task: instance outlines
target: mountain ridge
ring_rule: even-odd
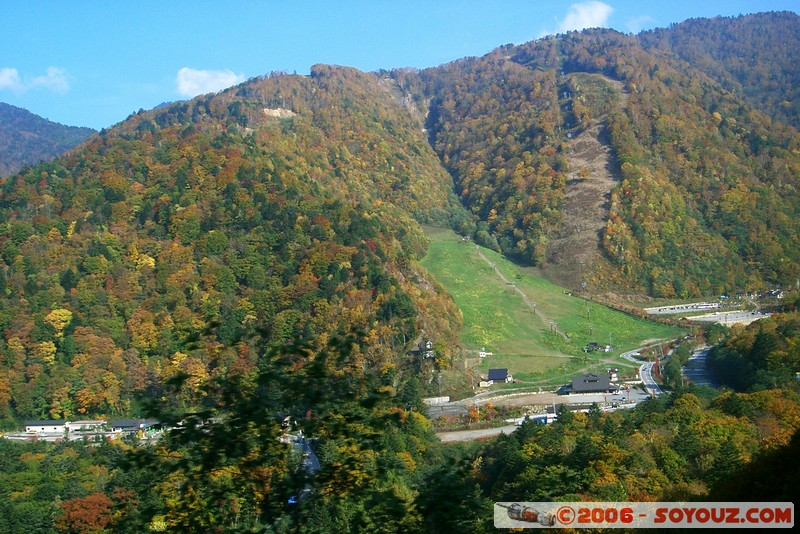
[[[708,74],[728,90],[739,93],[753,107],[760,108],[773,119],[787,122],[796,128],[800,128],[800,103],[798,89],[800,82],[794,63],[800,49],[800,36],[797,31],[800,18],[796,13],[784,11],[707,19],[698,18],[671,25],[668,29],[656,29],[640,33],[636,37],[648,48],[669,51]]]
[[[81,127],[68,126],[50,121],[21,108],[0,102],[0,177],[14,174],[24,167],[52,159],[69,149],[73,148],[95,133],[93,129]]]

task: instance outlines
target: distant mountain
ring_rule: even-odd
[[[637,37],[647,49],[666,51],[676,54],[693,68],[700,70],[721,84],[726,90],[734,92],[755,108],[767,114],[774,120],[789,123],[800,130],[800,69],[797,64],[800,53],[800,16],[791,11],[745,15],[737,17],[717,17],[710,19],[693,19],[665,28],[644,32]]]
[[[52,159],[77,145],[96,132],[89,128],[67,126],[44,119],[24,109],[0,102],[0,176],[7,176],[15,173],[24,167]]]

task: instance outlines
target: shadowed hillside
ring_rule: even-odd
[[[93,129],[67,126],[49,121],[20,108],[0,102],[0,176],[7,176],[15,173],[26,166],[49,160],[74,147],[95,133]]]
[[[748,14],[737,17],[717,17],[710,19],[691,19],[664,29],[655,29],[641,34],[637,37],[646,47],[675,53],[693,67],[702,71],[720,83],[726,90],[734,92],[755,108],[763,112],[776,121],[790,124],[800,129],[800,71],[797,67],[797,59],[800,54],[800,16],[791,12]]]

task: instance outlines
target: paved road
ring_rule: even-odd
[[[655,397],[663,394],[663,392],[653,376],[653,368],[655,364],[652,362],[644,362],[640,368],[640,377],[645,387],[649,393]]]
[[[640,365],[639,375],[643,383],[649,394],[656,396],[663,394],[663,391],[656,382],[652,372],[654,362],[643,362],[635,357],[639,354],[639,351],[629,351],[622,354],[621,357],[635,363]]]
[[[299,446],[303,453],[303,464],[309,474],[313,475],[315,473],[320,470],[320,463],[312,448],[311,448],[307,439],[302,439]]]
[[[302,462],[307,474],[312,477],[316,472],[320,470],[320,463],[316,455],[310,445],[309,440],[304,437],[296,436],[292,436],[292,443],[293,447],[301,452],[303,458]],[[311,488],[310,482],[307,482],[300,494],[289,498],[289,504],[297,504],[302,501],[310,494]]]
[[[686,312],[697,313],[695,312],[712,309],[718,309],[721,305],[717,302],[698,302],[696,303],[678,304],[678,305],[644,308],[645,312],[652,315],[669,314],[680,314]]]
[[[437,435],[442,442],[449,442],[468,441],[496,436],[502,434],[511,434],[519,427],[515,424],[501,427],[485,429],[460,431],[446,432],[438,433]]]
[[[705,347],[694,352],[686,364],[682,369],[682,374],[693,383],[697,385],[704,385],[714,387],[718,387],[711,374],[707,370],[706,365],[706,361],[710,347]]]
[[[736,324],[742,324],[746,325],[757,320],[770,316],[772,314],[768,313],[736,310],[737,311],[717,312],[701,316],[696,316],[689,318],[693,321],[708,322],[714,322],[725,325]]]

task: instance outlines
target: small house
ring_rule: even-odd
[[[410,351],[411,355],[417,356],[425,358],[434,358],[435,354],[432,341],[428,339],[429,340],[422,340]]]
[[[487,380],[488,381],[494,384],[508,382],[512,382],[513,378],[506,368],[499,369],[489,369],[488,373]]]

